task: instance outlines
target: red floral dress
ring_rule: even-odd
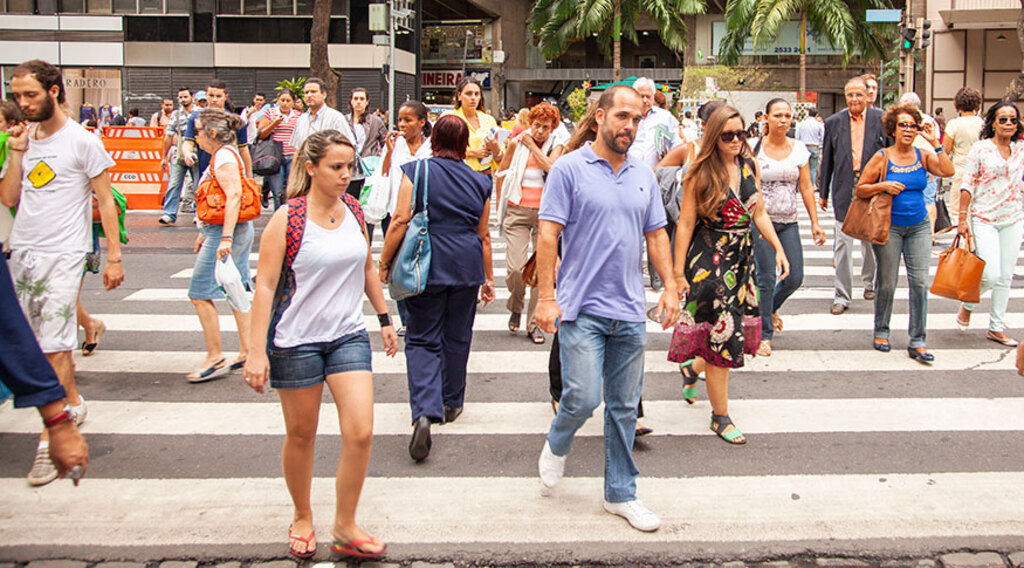
[[[715,366],[730,368],[742,367],[744,363],[743,353],[754,354],[760,340],[760,322],[754,262],[751,215],[758,198],[754,166],[751,160],[743,159],[738,192],[732,188],[715,221],[698,218],[686,259],[684,270],[690,288],[676,334],[684,333],[687,340],[670,354],[673,361],[683,362],[698,356]]]

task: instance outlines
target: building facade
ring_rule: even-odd
[[[227,83],[231,101],[237,107],[248,105],[256,91],[272,97],[280,80],[310,76],[310,37],[314,0],[4,0],[0,5],[0,59],[6,84],[12,67],[23,61],[39,57],[63,68],[69,103],[75,112],[82,103],[120,105],[126,110],[137,107],[144,118],[158,109],[162,98],[173,97],[179,88],[202,89],[212,77]],[[341,71],[338,107],[346,110],[347,95],[355,86],[368,89],[372,107],[387,107],[387,80],[388,46],[373,44],[366,25],[368,3],[364,0],[333,0],[328,51],[332,67]],[[413,34],[396,36],[396,101],[417,96],[417,64]]]

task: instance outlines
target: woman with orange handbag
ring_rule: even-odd
[[[216,183],[223,192],[224,199],[222,224],[202,222],[195,246],[197,255],[189,288],[188,296],[196,310],[202,326],[207,356],[187,378],[192,383],[204,382],[221,377],[244,366],[249,342],[249,314],[232,310],[239,334],[239,354],[232,363],[227,362],[222,350],[218,314],[212,300],[224,297],[215,279],[216,263],[230,257],[241,276],[242,284],[251,291],[249,256],[254,236],[253,224],[247,220],[240,222],[240,214],[243,208],[243,165],[236,146],[236,131],[244,125],[239,117],[219,109],[202,109],[196,120],[197,142],[200,148],[213,156],[208,167],[202,174],[197,191],[197,218],[203,220],[199,199],[205,185]]]
[[[986,262],[981,281],[981,294],[992,289],[992,301],[987,339],[1009,347],[1017,346],[1018,342],[1006,334],[1004,319],[1009,299],[1009,290],[1024,234],[1024,212],[1021,201],[1024,193],[1024,129],[1017,106],[1005,101],[992,106],[986,114],[980,140],[973,145],[967,157],[961,186],[954,189],[960,192],[960,202],[958,232],[975,243],[977,255]],[[956,323],[963,330],[968,329],[972,312],[977,304],[961,304]]]
[[[905,262],[910,291],[908,355],[920,363],[930,364],[935,358],[925,348],[928,290],[928,275],[932,229],[925,203],[924,193],[929,173],[938,177],[951,177],[954,172],[953,164],[938,139],[938,133],[934,123],[928,122],[922,127],[922,115],[915,105],[897,104],[890,107],[882,118],[886,135],[895,140],[894,144],[876,153],[863,169],[856,188],[857,198],[869,198],[883,192],[893,195],[888,240],[884,245],[872,244],[877,264],[873,348],[881,352],[890,352],[890,321],[901,256]],[[919,134],[936,150],[934,154],[914,147],[913,143]]]

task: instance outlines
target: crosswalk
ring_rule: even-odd
[[[608,560],[618,542],[639,558],[657,551],[680,561],[707,553],[740,555],[752,550],[833,551],[839,542],[866,555],[912,543],[954,538],[966,547],[1024,533],[1024,380],[1016,375],[1014,352],[984,339],[987,298],[966,333],[954,325],[955,301],[929,297],[928,344],[937,361],[926,367],[906,357],[907,291],[902,276],[891,325],[893,353],[871,350],[872,304],[857,298],[846,315],[829,315],[832,293],[831,244],[814,246],[807,221],[801,223],[806,266],[804,285],[783,307],[784,331],[776,336],[771,358],[753,358],[732,377],[730,415],[750,439],[745,447],[726,446],[707,429],[710,410],[702,382],[697,405],[681,401],[678,369],[665,360],[670,334],[648,324],[643,423],[655,432],[638,441],[639,497],[663,519],[661,531],[641,534],[601,510],[603,464],[601,411],[580,431],[563,482],[552,495],[541,496],[535,463],[552,415],[548,397],[548,349],[507,333],[504,245],[494,230],[498,301],[477,313],[465,411],[456,423],[435,427],[431,458],[415,465],[406,450],[411,431],[404,354],[389,359],[382,352],[372,308],[364,309],[374,346],[375,396],[375,448],[359,509],[359,523],[389,543],[392,559],[442,558],[482,564],[519,556],[524,547],[540,550],[577,563]],[[25,483],[40,422],[34,412],[0,406],[0,552],[41,547],[107,547],[109,551],[195,546],[195,558],[285,555],[285,533],[293,511],[279,467],[283,420],[276,396],[251,393],[237,373],[224,380],[191,386],[183,378],[205,355],[199,323],[186,296],[192,261],[184,250],[136,254],[127,249],[125,288],[108,293],[88,277],[83,302],[108,328],[95,357],[76,357],[78,384],[90,407],[84,430],[93,452],[88,476],[78,488],[62,481],[35,490]],[[341,443],[333,402],[324,398],[314,471],[313,505],[322,545],[327,542],[334,504],[333,472]],[[1011,335],[1024,327],[1024,287],[1013,288],[1007,321]],[[233,318],[222,304],[220,321],[227,357],[238,351]],[[154,217],[133,213],[129,224],[158,234]],[[834,220],[822,219],[823,228],[831,237]],[[660,294],[647,289],[647,302],[656,303]]]

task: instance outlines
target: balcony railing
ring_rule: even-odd
[[[1009,9],[1020,9],[1020,2],[1017,0],[951,0],[951,9],[956,10],[983,10],[998,9],[1002,10]]]

